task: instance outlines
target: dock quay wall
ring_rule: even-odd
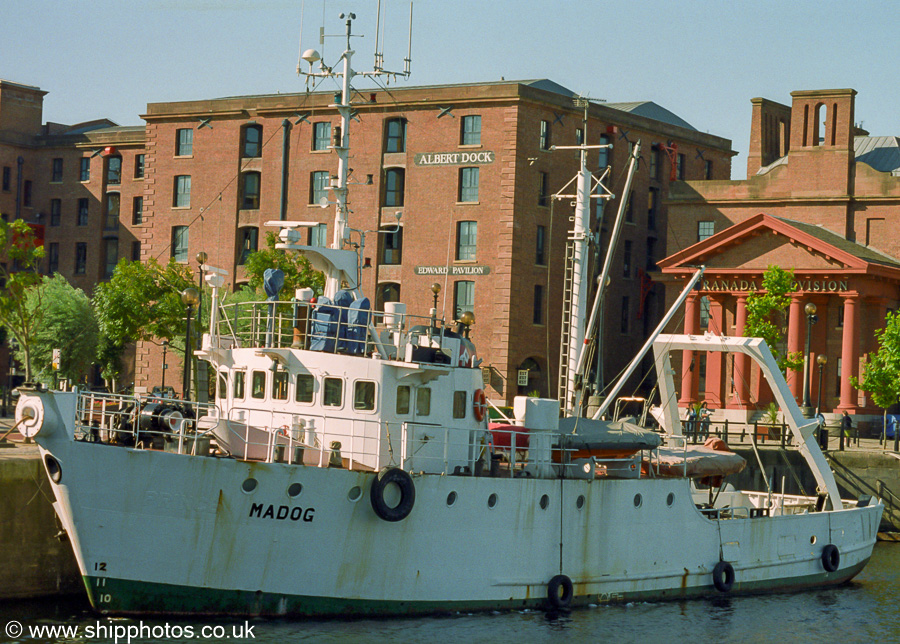
[[[0,448],[0,600],[84,592],[83,583],[67,536],[57,537],[60,531],[52,504],[53,495],[36,446],[7,443],[16,446]]]

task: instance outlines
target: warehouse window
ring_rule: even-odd
[[[330,146],[331,132],[331,122],[318,122],[313,125],[313,144],[312,149],[315,151],[327,150]]]
[[[479,168],[475,167],[460,168],[459,179],[459,187],[458,202],[477,202],[479,191]]]
[[[242,133],[242,157],[247,158],[256,158],[261,157],[262,126],[257,124],[251,124],[244,126]]]
[[[406,152],[406,147],[407,123],[405,119],[399,118],[387,120],[385,126],[385,153]]]
[[[175,156],[191,156],[192,154],[193,130],[189,128],[185,129],[176,129],[176,145]]]
[[[477,222],[473,221],[462,221],[457,223],[457,238],[456,261],[474,261],[476,257],[477,233]]]
[[[384,207],[402,207],[404,202],[404,194],[405,172],[402,168],[392,168],[387,170],[386,169],[385,180]]]
[[[481,115],[471,115],[462,117],[461,128],[461,145],[479,145],[481,142]]]

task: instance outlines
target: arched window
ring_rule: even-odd
[[[385,153],[406,152],[406,138],[407,124],[406,119],[400,118],[389,119],[385,123]]]
[[[396,283],[383,283],[378,286],[376,297],[376,309],[384,311],[384,303],[389,302],[400,302],[400,285]]]
[[[386,171],[385,178],[384,207],[402,207],[404,202],[404,194],[405,172],[403,168],[391,168]]]
[[[241,205],[241,209],[246,210],[258,210],[260,206],[260,172],[251,171],[242,173],[242,181],[241,186],[242,190]]]
[[[242,157],[247,158],[256,158],[261,156],[262,126],[257,124],[252,124],[244,126],[242,134]]]

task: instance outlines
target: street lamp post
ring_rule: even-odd
[[[812,327],[818,320],[816,313],[816,305],[810,302],[805,305],[804,309],[807,319],[807,327],[806,342],[804,360],[803,387],[804,393],[802,414],[809,419],[812,415],[812,409],[810,401],[810,369],[811,365],[809,364],[811,335]]]
[[[441,284],[436,282],[432,284],[431,289],[433,293],[433,307],[431,311],[431,323],[432,329],[436,329],[437,303],[439,294],[441,290]]]
[[[197,319],[198,329],[202,329],[202,298],[204,274],[204,266],[209,258],[206,252],[201,251],[195,255],[199,265],[199,275],[200,273],[198,288],[199,294],[199,298],[197,306]]]
[[[162,378],[161,387],[163,390],[163,394],[164,396],[166,372],[168,367],[166,361],[167,349],[169,342],[165,340],[162,343],[163,348],[162,365]]]
[[[817,357],[818,373],[818,390],[817,395],[816,416],[820,415],[822,390],[822,380],[824,367],[827,363],[827,355],[821,354]]]
[[[191,371],[192,352],[191,347],[191,323],[193,306],[197,305],[199,301],[199,292],[191,286],[182,292],[181,297],[182,303],[187,307],[186,324],[185,349],[183,389],[183,399],[187,400],[190,395]]]

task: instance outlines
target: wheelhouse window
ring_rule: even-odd
[[[193,130],[189,128],[184,129],[176,129],[176,145],[175,156],[192,156]]]
[[[313,144],[312,149],[315,151],[320,151],[329,149],[331,136],[331,122],[318,122],[313,125]]]
[[[314,391],[315,378],[310,374],[297,374],[295,386],[295,398],[296,402],[307,403],[313,403]]]
[[[385,153],[406,152],[406,143],[407,123],[406,119],[398,118],[387,120],[385,126]]]
[[[279,370],[273,374],[272,383],[272,400],[286,400],[288,396],[288,386],[289,376],[288,372]]]
[[[323,383],[323,406],[342,407],[343,381],[341,378],[325,377]]]
[[[251,390],[251,397],[255,399],[264,399],[265,395],[266,373],[263,371],[254,370],[252,373]]]
[[[375,382],[371,381],[356,381],[354,388],[354,410],[363,411],[371,411],[375,409],[375,397],[376,389]]]
[[[416,390],[416,415],[422,417],[430,415],[431,392],[430,388],[421,387]]]
[[[236,399],[243,399],[245,396],[245,371],[235,371],[233,374],[233,397]]]
[[[401,385],[397,387],[396,406],[396,415],[405,415],[410,413],[411,388],[405,385]]]
[[[477,145],[481,144],[481,115],[470,115],[468,116],[463,116],[461,120],[461,145]]]
[[[453,402],[453,418],[458,419],[466,418],[467,398],[467,391],[454,391]]]
[[[477,202],[479,194],[479,167],[466,167],[460,169],[459,176],[459,187],[458,202]]]
[[[250,171],[242,173],[242,198],[241,209],[248,210],[258,210],[260,206],[260,172]]]
[[[257,158],[261,156],[262,126],[257,124],[252,124],[244,126],[242,134],[242,158]]]
[[[404,203],[404,194],[405,172],[402,168],[389,168],[385,174],[385,184],[384,201],[383,205],[386,207],[402,207]]]
[[[217,377],[217,399],[223,400],[227,398],[227,371],[219,371]]]

